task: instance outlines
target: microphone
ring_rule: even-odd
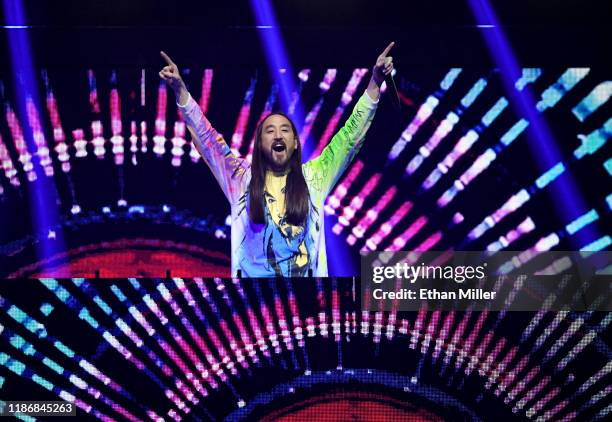
[[[392,102],[396,110],[401,110],[401,103],[397,87],[394,80],[393,73],[390,73],[388,77],[386,78],[388,81],[388,86],[392,86],[391,87],[394,93]]]

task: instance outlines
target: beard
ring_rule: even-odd
[[[283,150],[284,151],[278,152],[273,150],[265,151],[263,155],[266,166],[271,170],[275,172],[285,172],[290,167],[291,155],[289,154],[287,149]]]

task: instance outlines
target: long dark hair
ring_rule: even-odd
[[[295,125],[289,117],[281,112],[274,112],[265,117],[257,128],[251,166],[251,179],[249,189],[249,217],[255,223],[264,224],[264,202],[265,176],[267,167],[261,146],[262,142],[263,122],[272,115],[279,115],[284,117],[290,122],[296,141],[296,149],[289,160],[289,172],[286,179],[285,196],[286,220],[289,224],[299,226],[303,225],[308,214],[309,192],[302,170],[301,146]]]

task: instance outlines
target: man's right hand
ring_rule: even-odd
[[[163,67],[159,74],[162,79],[166,81],[169,86],[174,90],[177,101],[181,104],[186,104],[189,95],[180,74],[178,67],[164,51],[160,51],[160,54],[165,61],[167,65]]]

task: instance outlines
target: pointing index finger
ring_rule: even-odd
[[[382,53],[381,56],[382,57],[386,57],[393,46],[394,46],[395,42],[391,42],[385,49]]]
[[[167,64],[171,66],[176,64],[170,59],[170,58],[164,51],[160,51],[160,54],[164,60],[165,60]]]

